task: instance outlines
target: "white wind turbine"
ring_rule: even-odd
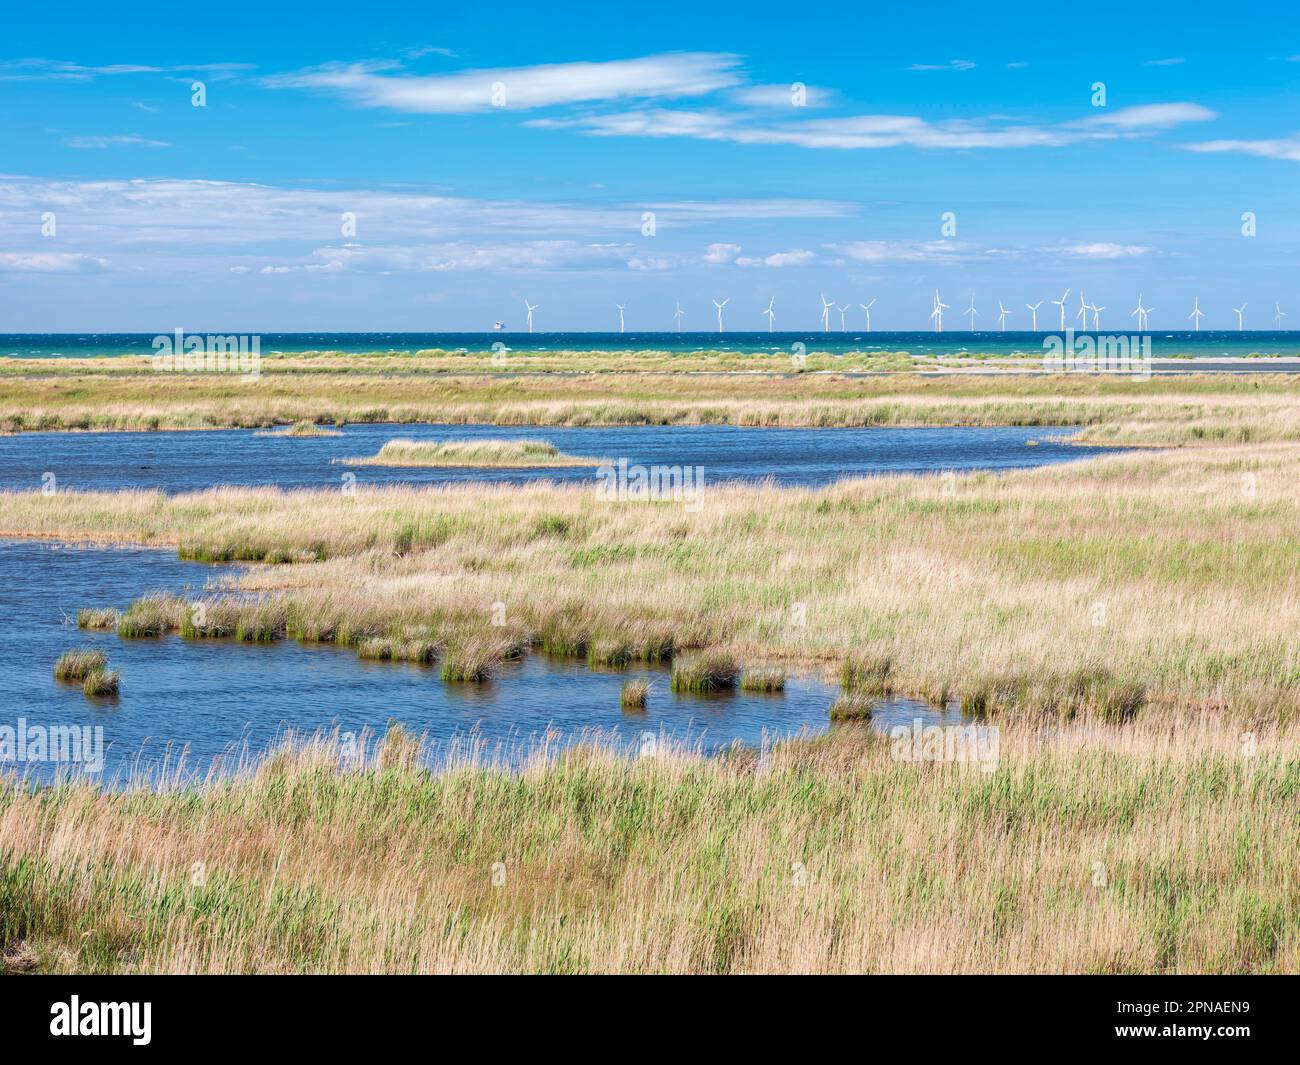
[[[1104,305],[1100,306],[1094,305],[1090,305],[1094,316],[1093,329],[1094,333],[1099,332],[1100,326],[1100,312],[1106,309]]]
[[[941,333],[943,321],[943,310],[948,309],[949,305],[942,303],[940,297],[938,290],[935,290],[933,309],[930,318],[936,321],[936,332]]]
[[[723,321],[722,310],[729,302],[729,296],[720,303],[714,299],[713,302],[717,311],[718,330],[720,334],[723,330]]]
[[[541,305],[533,305],[528,303],[527,299],[523,299],[527,310],[527,329],[529,333],[533,333],[533,313]]]
[[[1243,331],[1243,313],[1248,304],[1244,302],[1240,308],[1234,308],[1234,313],[1236,313],[1238,317],[1238,331]]]
[[[975,332],[975,319],[978,313],[976,309],[973,295],[972,293],[970,306],[968,308],[963,314],[970,316],[970,330]]]
[[[615,304],[619,312],[620,326],[620,333],[625,332],[624,323],[624,315],[625,305]]]
[[[1286,312],[1280,311],[1280,302],[1275,302],[1275,306],[1276,312],[1274,321],[1277,329],[1281,329],[1281,319],[1287,316]]]
[[[1081,290],[1079,294],[1080,302],[1080,307],[1075,317],[1082,320],[1082,328],[1087,331],[1087,312],[1090,307],[1087,303]]]
[[[1071,291],[1067,288],[1061,299],[1051,301],[1054,305],[1058,305],[1060,309],[1060,328],[1063,333],[1066,329],[1065,320],[1065,302]]]
[[[774,312],[773,308],[774,304],[774,295],[770,300],[768,308],[761,313],[768,318],[769,333],[771,333],[773,329],[774,317]]]
[[[871,319],[870,310],[876,301],[874,296],[867,305],[859,304],[859,306],[866,312],[866,328],[867,332],[871,332]]]
[[[1037,310],[1042,304],[1044,302],[1040,299],[1035,305],[1025,304],[1026,308],[1030,310],[1032,315],[1032,330],[1037,333],[1037,322],[1036,318]]]
[[[999,318],[999,331],[1005,331],[1005,321],[1007,316],[1012,313],[1003,306],[1001,300],[999,300],[999,307],[1000,311]]]
[[[833,300],[828,301],[824,294],[820,295],[823,306],[822,315],[821,317],[823,332],[829,332],[829,308],[835,304]]]
[[[837,304],[837,308],[841,315],[841,332],[846,332],[845,313],[849,308],[849,305],[840,306]]]
[[[1199,306],[1199,296],[1195,297],[1194,308],[1188,317],[1195,320],[1194,330],[1199,332],[1200,326],[1200,320],[1204,315]]]
[[[1135,310],[1129,315],[1138,317],[1138,328],[1139,332],[1144,332],[1148,331],[1148,317],[1150,312],[1153,308],[1143,307],[1142,296],[1140,293]]]
[[[680,306],[680,302],[676,300],[676,310],[674,316],[673,315],[676,325],[676,330],[679,334],[681,331],[681,319],[685,314],[685,313]]]

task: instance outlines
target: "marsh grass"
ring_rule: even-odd
[[[260,431],[254,435],[260,436],[294,438],[331,437],[342,436],[341,431],[335,428],[318,424],[309,420],[301,420],[281,429]]]
[[[829,719],[833,722],[867,722],[872,718],[875,699],[871,696],[858,692],[848,692],[840,696],[832,705],[829,710]]]
[[[88,697],[112,698],[118,696],[120,685],[120,672],[115,670],[111,671],[101,669],[92,670],[86,674],[83,680],[83,693]]]
[[[876,654],[851,657],[845,660],[840,669],[840,687],[846,693],[880,697],[887,696],[892,692],[891,677],[893,673],[893,662],[891,656]]]
[[[735,689],[741,670],[734,658],[722,652],[706,652],[687,662],[674,665],[671,677],[671,691],[681,693],[703,693]]]
[[[53,667],[53,675],[57,680],[80,682],[86,679],[87,675],[103,668],[108,659],[105,651],[93,649],[73,649],[63,653]]]
[[[746,669],[740,677],[739,686],[743,691],[759,693],[777,693],[785,691],[786,675],[783,670],[775,669]]]
[[[106,789],[75,781],[51,788],[0,787],[0,942],[6,967],[46,973],[610,972],[751,973],[781,972],[1282,973],[1300,970],[1300,904],[1294,869],[1300,738],[1295,728],[1260,730],[1256,754],[1242,758],[1240,728],[1207,715],[1167,716],[1164,711],[1122,727],[1012,725],[1002,729],[997,768],[895,762],[889,739],[866,728],[838,728],[815,740],[774,744],[760,774],[755,756],[705,759],[665,742],[655,758],[627,758],[596,740],[564,751],[538,749],[515,772],[461,753],[430,774],[417,737],[400,730],[345,760],[336,737],[292,745],[237,773],[187,787]],[[808,870],[807,884],[792,890],[790,870],[796,860]],[[208,864],[206,883],[191,881],[196,854]],[[510,866],[506,883],[492,886],[494,862]],[[1097,862],[1107,871],[1104,888],[1093,884]]]
[[[119,621],[119,611],[115,608],[81,608],[77,614],[77,624],[79,628],[95,630],[109,630],[116,629]]]
[[[527,468],[552,466],[561,467],[601,465],[604,460],[568,455],[546,441],[533,439],[503,439],[482,438],[465,440],[423,441],[408,439],[394,439],[386,442],[374,457],[339,460],[346,465],[510,467]]]
[[[620,693],[620,704],[622,708],[640,710],[646,708],[650,686],[648,681],[640,679],[634,679],[623,682]]]
[[[430,640],[383,637],[374,637],[363,640],[358,646],[358,654],[361,659],[381,661],[402,661],[425,665],[432,663],[437,656],[438,649],[436,643]]]
[[[492,680],[502,664],[508,659],[518,657],[520,649],[506,641],[478,636],[455,644],[446,648],[440,672],[441,679],[448,683],[486,683]]]
[[[156,595],[134,600],[119,617],[117,625],[117,636],[125,638],[151,638],[178,629],[186,608],[181,601],[168,596]]]

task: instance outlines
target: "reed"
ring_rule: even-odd
[[[111,671],[100,669],[95,669],[86,674],[83,681],[83,692],[88,697],[115,697],[119,694],[120,680],[120,672],[115,670]]]
[[[114,608],[81,608],[77,614],[77,624],[79,628],[98,630],[109,630],[116,629],[119,621],[119,612]]]
[[[842,695],[833,703],[828,712],[829,719],[833,722],[849,722],[856,723],[867,722],[872,718],[875,699],[870,696],[857,692],[850,692]]]
[[[632,709],[638,710],[646,708],[650,684],[645,680],[635,679],[623,682],[620,694],[620,705],[625,709]]]
[[[522,751],[519,771],[450,751],[445,770],[431,774],[417,736],[399,732],[346,756],[337,737],[295,743],[238,774],[156,792],[72,782],[53,788],[0,787],[0,957],[7,968],[38,972],[369,973],[391,972],[738,973],[1285,973],[1300,970],[1300,898],[1295,889],[1295,797],[1300,768],[1298,727],[1261,729],[1247,758],[1238,728],[1209,713],[1175,715],[1162,710],[1120,727],[1007,725],[991,773],[973,765],[898,762],[890,739],[867,728],[836,728],[823,738],[772,745],[760,768],[755,751],[711,760],[662,742],[653,758],[630,757],[596,740],[567,751]],[[208,876],[196,885],[190,869],[204,860]],[[492,876],[494,862],[509,868],[503,883]]]
[[[739,685],[742,691],[761,693],[778,693],[784,691],[786,682],[786,672],[778,669],[747,669],[741,675]]]
[[[702,654],[688,662],[674,666],[671,678],[671,691],[684,693],[702,693],[734,689],[741,671],[735,659],[724,653],[710,652]]]
[[[604,460],[564,454],[553,445],[543,440],[481,438],[477,439],[438,441],[423,441],[408,439],[394,439],[386,442],[374,457],[341,459],[342,464],[357,465],[424,467],[487,467],[520,468],[588,466],[601,465]]]
[[[59,680],[81,682],[91,673],[102,669],[108,660],[105,651],[92,649],[74,649],[64,652],[58,659],[53,669],[54,677]]]

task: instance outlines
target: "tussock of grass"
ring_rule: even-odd
[[[671,679],[671,691],[685,693],[699,693],[734,689],[741,671],[735,660],[726,654],[714,652],[703,654],[686,663],[674,666]]]
[[[511,654],[511,649],[498,640],[486,638],[476,638],[448,647],[445,653],[440,672],[441,680],[450,683],[484,683],[491,680],[500,666]]]
[[[841,695],[829,709],[829,719],[834,722],[865,722],[870,720],[873,714],[874,698],[860,692],[852,692]]]
[[[650,686],[647,680],[627,680],[622,686],[620,694],[620,705],[625,709],[645,709]]]
[[[427,640],[384,637],[375,637],[363,640],[358,646],[358,656],[365,660],[388,661],[406,661],[421,664],[431,664],[436,657],[437,647],[434,642]]]
[[[867,696],[885,696],[891,693],[891,676],[893,672],[892,658],[886,655],[860,655],[845,660],[840,670],[840,685],[843,692],[861,694]]]
[[[423,441],[408,439],[393,439],[384,444],[376,456],[341,460],[349,465],[517,467],[522,468],[552,466],[598,466],[605,460],[566,455],[546,441],[530,439],[503,439],[483,438],[469,440]]]
[[[783,670],[775,669],[755,669],[744,671],[740,679],[740,687],[742,691],[765,693],[776,693],[784,691],[787,676]]]
[[[995,715],[1013,710],[1040,714],[1058,720],[1069,720],[1080,715],[1093,716],[1112,725],[1130,722],[1147,703],[1147,691],[1142,685],[1120,680],[1106,667],[1088,665],[1064,674],[1007,674],[980,678],[962,691],[961,706],[964,713],[982,717]]]
[[[132,602],[119,618],[117,626],[117,636],[127,638],[141,638],[156,637],[178,628],[185,610],[184,604],[175,598],[164,596],[148,596]]]
[[[77,624],[79,628],[98,630],[111,630],[117,627],[119,619],[119,612],[114,608],[81,608],[77,614]]]
[[[105,651],[92,649],[75,649],[64,652],[57,661],[53,669],[54,677],[59,680],[81,682],[91,673],[101,669],[108,662]]]
[[[343,435],[340,430],[326,426],[320,425],[312,421],[302,420],[293,423],[286,428],[267,431],[260,431],[254,435],[261,436],[270,436],[291,438],[332,437]]]
[[[83,679],[83,693],[89,697],[113,697],[119,695],[120,679],[119,671],[110,671],[102,669],[95,669],[88,673]]]

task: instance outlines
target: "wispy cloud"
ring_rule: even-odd
[[[575,128],[595,136],[683,137],[758,145],[785,144],[811,148],[872,149],[903,147],[934,149],[991,149],[1064,146],[1085,141],[1135,137],[1172,128],[1183,123],[1217,118],[1215,113],[1194,103],[1181,102],[1136,106],[1061,124],[1038,124],[990,118],[931,121],[908,115],[862,115],[770,123],[718,110],[684,110],[659,108],[567,118],[537,118],[525,124],[546,128]]]
[[[916,263],[953,264],[970,261],[984,257],[987,253],[968,244],[950,240],[920,241],[896,241],[873,240],[833,243],[827,245],[828,249],[844,259],[860,263],[876,264],[893,263]]]
[[[52,252],[2,252],[0,256],[0,272],[49,273],[80,273],[107,270],[110,266],[110,260],[102,257],[78,253]]]
[[[33,81],[37,80],[90,81],[100,77],[135,75],[204,75],[211,80],[225,80],[255,69],[249,63],[220,63],[162,66],[138,64],[85,65],[57,60],[30,58],[0,62],[0,81]]]
[[[972,61],[961,59],[953,59],[945,63],[939,64],[912,64],[907,69],[913,71],[963,71],[974,69],[977,65]]]
[[[1244,139],[1225,139],[1194,143],[1183,145],[1187,150],[1206,153],[1229,152],[1248,154],[1268,158],[1295,161],[1300,161],[1300,133],[1284,138],[1248,140]]]
[[[1177,57],[1154,59],[1145,61],[1143,65],[1149,67],[1163,67],[1181,65],[1187,61],[1183,58]]]
[[[519,110],[595,102],[697,96],[740,85],[739,56],[719,53],[667,53],[634,59],[473,70],[434,75],[413,75],[391,61],[333,63],[263,79],[270,88],[305,89],[335,94],[361,107],[379,107],[411,113],[448,114],[483,112],[497,107]]]
[[[736,265],[743,268],[786,268],[812,265],[818,261],[819,257],[815,252],[805,249],[793,249],[785,251],[773,253],[763,257],[738,257],[735,261]]]
[[[788,85],[779,84],[747,86],[731,90],[727,95],[734,101],[745,106],[759,108],[787,109],[793,106],[816,108],[828,106],[836,95],[825,88],[804,85],[798,87],[793,83]]]
[[[1154,251],[1150,247],[1138,245],[1125,245],[1109,242],[1093,242],[1066,245],[1053,249],[1042,249],[1048,252],[1056,252],[1072,258],[1104,260],[1129,259],[1151,255]]]
[[[136,135],[112,135],[108,136],[98,135],[74,135],[65,137],[63,142],[65,146],[77,149],[104,149],[114,147],[128,147],[167,148],[173,146],[168,142],[151,139]]]

